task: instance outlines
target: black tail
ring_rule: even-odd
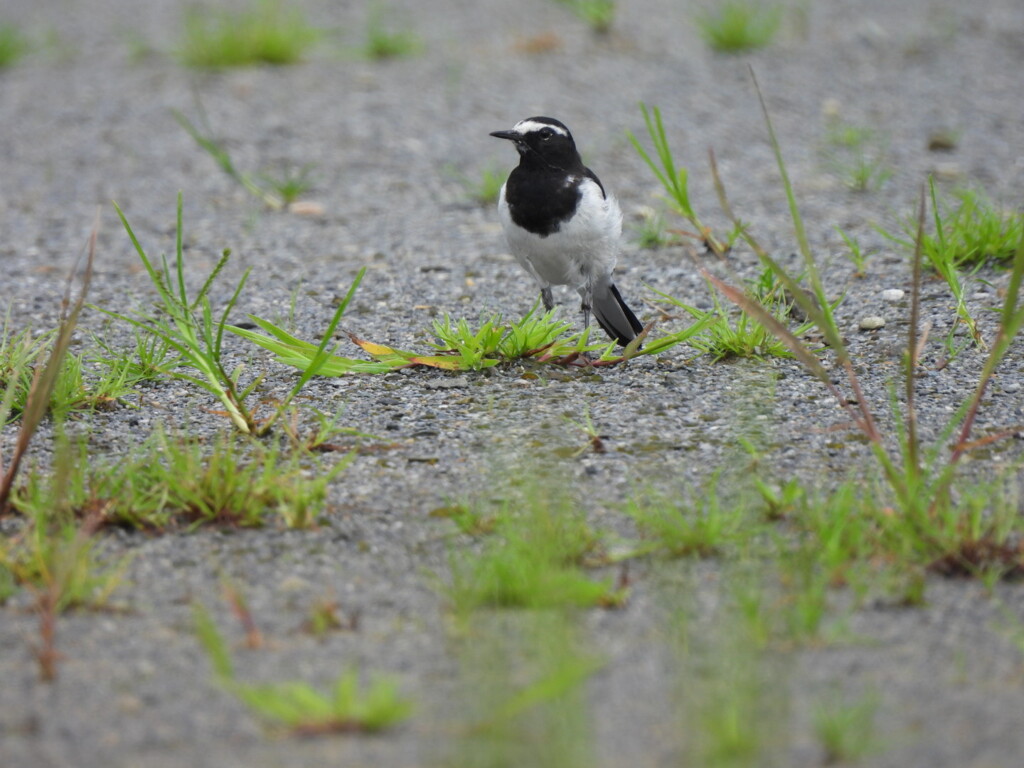
[[[595,286],[592,301],[593,314],[604,331],[621,345],[625,346],[630,342],[642,331],[644,326],[630,309],[622,298],[615,285],[609,281],[605,286]]]

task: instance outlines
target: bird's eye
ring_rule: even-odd
[[[545,141],[549,139],[554,135],[554,131],[549,128],[543,128],[539,133],[540,138]]]

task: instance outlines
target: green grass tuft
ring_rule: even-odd
[[[908,218],[903,221],[904,235],[897,235],[878,227],[880,234],[912,254],[919,248],[926,262],[946,283],[954,297],[958,321],[947,338],[947,347],[952,349],[954,345],[952,337],[960,323],[966,327],[975,343],[984,349],[986,345],[976,319],[971,313],[967,303],[969,280],[978,269],[988,263],[1011,266],[1020,243],[1024,242],[1024,211],[1009,212],[997,208],[982,191],[962,190],[954,194],[955,204],[938,197],[933,179],[929,179],[929,192],[932,211],[932,232],[922,231],[918,237],[913,222]]]
[[[287,166],[278,172],[264,171],[257,174],[264,188],[268,190],[283,206],[287,206],[299,199],[314,186],[313,164],[306,164],[300,167]]]
[[[837,694],[823,701],[816,710],[814,717],[814,732],[825,753],[825,764],[853,763],[870,754],[877,746],[875,735],[875,721],[879,702],[876,694],[870,692],[852,700],[843,699]]]
[[[18,27],[5,23],[0,23],[0,70],[12,66],[28,52],[29,46],[28,42]]]
[[[888,163],[886,142],[876,129],[833,120],[828,126],[823,153],[828,166],[844,183],[851,191],[866,192],[879,190],[895,173]]]
[[[752,523],[745,504],[726,504],[719,498],[716,477],[697,493],[665,495],[651,492],[631,497],[626,508],[626,514],[635,520],[646,543],[640,545],[640,550],[662,553],[671,557],[709,557],[722,554],[742,537],[751,537],[751,532],[743,528]]]
[[[41,471],[28,472],[14,499],[15,508],[28,516],[42,514],[59,500],[71,513],[84,518],[95,512],[97,525],[127,526],[154,531],[209,525],[228,527],[261,527],[278,519],[290,528],[310,527],[325,509],[327,485],[352,461],[353,453],[328,468],[302,450],[287,452],[276,441],[252,441],[236,434],[221,435],[208,446],[198,439],[171,437],[159,429],[139,447],[114,461],[89,460],[84,442],[79,446],[77,459],[61,477]]]
[[[211,288],[230,258],[230,250],[225,250],[195,296],[190,296],[186,279],[183,250],[182,197],[179,192],[177,205],[176,249],[173,267],[164,254],[158,262],[148,256],[120,208],[114,206],[158,295],[160,311],[149,314],[126,315],[101,308],[108,315],[131,324],[140,331],[159,340],[152,343],[166,346],[181,362],[181,367],[167,371],[174,378],[189,382],[217,398],[234,426],[245,434],[265,435],[312,376],[317,374],[328,356],[326,347],[362,276],[361,271],[346,298],[338,308],[319,346],[309,345],[307,367],[295,386],[266,419],[258,419],[246,402],[262,379],[259,375],[243,388],[240,381],[245,366],[228,371],[223,347],[228,317],[240,296],[250,272],[246,270],[219,316],[215,316],[210,299]]]
[[[360,373],[383,373],[404,368],[422,366],[453,371],[478,370],[521,360],[564,366],[590,365],[596,367],[619,365],[639,356],[659,354],[692,338],[710,323],[710,318],[699,318],[688,327],[650,339],[645,331],[618,353],[615,342],[590,343],[590,330],[569,333],[570,324],[555,317],[557,308],[539,316],[536,306],[519,321],[506,323],[497,315],[482,319],[477,327],[462,319],[453,322],[448,316],[434,323],[433,331],[439,342],[432,344],[435,354],[423,354],[395,348],[363,339],[350,332],[349,339],[371,357],[372,361],[329,354],[318,363],[317,374],[329,376],[339,376]],[[233,326],[229,330],[274,353],[280,363],[298,368],[309,374],[311,363],[316,361],[317,347],[296,337],[267,320],[250,315],[251,319],[265,334]]]
[[[560,4],[570,9],[576,16],[587,24],[595,34],[607,34],[611,29],[616,10],[616,0],[555,0]]]
[[[601,545],[601,535],[588,525],[582,512],[567,498],[538,488],[529,495],[521,512],[508,504],[493,517],[490,534],[479,551],[461,550],[451,556],[451,581],[444,590],[458,613],[484,607],[508,608],[611,607],[621,605],[626,598],[626,591],[615,586],[610,579],[595,581],[584,572],[584,564],[601,564],[606,558]]]
[[[465,637],[455,648],[460,670],[456,699],[459,721],[469,723],[452,739],[446,739],[444,765],[461,766],[531,766],[535,768],[583,768],[595,765],[595,746],[587,682],[604,664],[590,650],[576,613],[551,610],[473,614],[467,623]]]
[[[733,53],[747,51],[763,47],[772,42],[780,26],[782,15],[782,6],[754,0],[725,0],[712,10],[706,10],[698,13],[695,18],[699,33],[706,43],[718,52]]]
[[[1004,209],[998,206],[981,190],[971,189],[958,190],[951,195],[952,200],[937,198],[933,180],[930,189],[933,207],[934,231],[926,234],[922,242],[922,249],[927,262],[942,274],[944,265],[949,264],[958,269],[967,269],[981,264],[992,263],[1009,266],[1024,235],[1024,211]],[[911,251],[912,242],[904,239],[900,242]],[[908,235],[912,234],[907,221],[904,228]]]
[[[295,735],[308,737],[341,733],[371,733],[386,730],[407,719],[413,712],[413,702],[400,694],[398,684],[393,678],[374,675],[362,686],[358,669],[349,668],[342,672],[328,692],[303,682],[294,681],[260,684],[245,684],[237,680],[229,648],[209,613],[202,606],[196,605],[193,610],[197,636],[210,658],[216,680],[259,716],[271,723],[282,726]]]
[[[258,64],[285,65],[298,62],[321,35],[320,31],[308,24],[301,9],[280,0],[259,0],[239,11],[212,10],[196,7],[185,10],[184,32],[179,54],[183,63],[191,67],[209,69],[250,66]]]
[[[394,59],[408,57],[416,54],[422,49],[423,45],[418,35],[410,29],[395,29],[385,21],[385,10],[382,5],[374,4],[369,13],[365,40],[362,53],[365,57],[372,60]]]
[[[446,173],[459,183],[465,190],[470,199],[481,205],[490,205],[497,202],[501,189],[509,174],[507,167],[503,164],[492,162],[480,169],[476,178],[462,172],[452,165],[446,166]]]
[[[696,231],[680,233],[701,243],[710,251],[720,257],[726,254],[742,231],[742,226],[737,223],[733,230],[723,239],[716,237],[709,228],[703,224],[692,203],[689,192],[689,170],[677,164],[670,146],[660,110],[657,106],[650,109],[641,102],[640,107],[654,153],[653,157],[634,134],[627,132],[627,137],[641,158],[650,169],[667,193],[667,201],[672,210],[692,225]]]
[[[26,588],[38,596],[44,596],[53,601],[53,611],[60,614],[70,609],[103,608],[120,582],[127,559],[111,564],[99,555],[91,531],[72,520],[51,519],[52,509],[33,515],[18,536],[0,541],[0,586],[0,603],[18,588]]]
[[[793,352],[766,323],[744,309],[730,312],[721,300],[713,283],[709,278],[708,283],[714,306],[712,311],[706,312],[659,291],[654,291],[671,305],[683,310],[702,323],[700,330],[687,343],[699,352],[710,355],[715,362],[736,358],[766,359],[770,357],[787,358],[793,357]],[[789,326],[794,303],[788,299],[770,267],[764,269],[759,279],[750,283],[747,292],[751,300],[762,306],[774,323],[785,327]],[[800,336],[812,328],[813,323],[802,323],[792,329],[793,335]]]

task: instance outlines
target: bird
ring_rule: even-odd
[[[545,308],[549,311],[553,308],[552,285],[566,285],[579,291],[585,329],[589,326],[591,311],[603,330],[620,345],[626,346],[643,331],[643,325],[623,299],[612,278],[621,239],[622,213],[614,196],[608,194],[596,174],[584,165],[569,129],[560,121],[551,117],[535,116],[517,122],[512,129],[493,131],[490,136],[511,141],[519,155],[519,163],[511,172],[499,193],[498,212],[510,251],[517,261],[537,281]]]

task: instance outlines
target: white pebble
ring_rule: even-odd
[[[859,323],[859,328],[862,330],[876,330],[885,326],[885,319],[880,316],[868,316],[861,319]]]
[[[318,217],[325,215],[325,209],[324,205],[318,202],[305,200],[292,201],[287,207],[288,212],[301,216]]]
[[[954,162],[948,162],[946,163],[937,163],[933,170],[934,175],[938,178],[946,180],[961,180],[965,175],[963,170],[959,164]]]
[[[900,300],[904,297],[905,293],[902,289],[887,289],[881,292],[882,299],[889,302],[896,302]]]

